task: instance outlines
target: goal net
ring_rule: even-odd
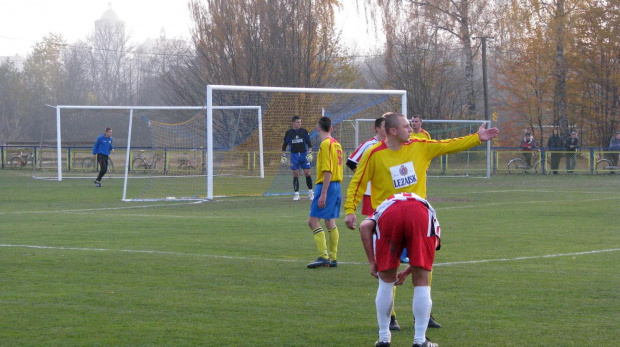
[[[491,149],[490,142],[487,142],[466,151],[442,156],[433,159],[428,170],[429,177],[467,177],[471,176],[480,177],[490,177],[491,167]],[[477,132],[479,127],[484,123],[487,123],[487,127],[490,127],[490,121],[478,120],[424,120],[422,128],[430,133],[432,139],[441,140],[465,136]],[[374,136],[372,129],[375,119],[357,119],[350,122],[355,134],[355,143],[358,145],[362,142]]]
[[[205,163],[206,149],[205,106],[160,107],[156,106],[82,106],[60,105],[56,108],[56,129],[45,129],[43,136],[46,140],[35,150],[37,158],[33,177],[59,180],[74,178],[95,179],[99,170],[97,162],[93,159],[92,150],[96,137],[104,133],[106,127],[112,127],[115,150],[109,157],[108,172],[103,179],[123,179],[122,200],[158,200],[170,197],[189,199],[204,199],[206,195]],[[214,108],[216,119],[227,119],[232,125],[229,130],[234,134],[222,142],[224,146],[233,147],[244,141],[248,134],[260,128],[260,107],[248,106]],[[245,174],[262,175],[261,149],[248,147],[251,157]],[[226,175],[226,168],[222,166],[218,172]]]
[[[318,150],[319,144],[318,134],[315,129],[318,119],[323,115],[331,118],[334,129],[333,135],[342,145],[344,150],[349,152],[355,149],[354,138],[354,131],[346,120],[361,118],[377,117],[386,112],[391,111],[405,112],[406,99],[405,91],[393,90],[291,88],[208,85],[206,100],[207,124],[213,124],[207,127],[207,198],[211,199],[215,196],[246,195],[277,195],[294,194],[292,172],[288,164],[282,164],[280,160],[284,135],[291,126],[291,118],[298,115],[302,120],[302,127],[309,131],[313,149]],[[240,161],[232,162],[231,156],[218,160],[218,155],[226,147],[221,144],[234,135],[241,142],[239,134],[235,135],[230,123],[219,123],[216,114],[216,107],[227,107],[241,105],[258,105],[262,110],[263,147],[264,151],[264,177],[246,175],[240,180],[240,174],[223,174],[218,169],[223,165],[235,166],[248,165]],[[243,137],[243,141],[235,147],[227,150],[237,152],[236,158],[248,158],[251,163],[253,156],[251,149],[259,146],[258,134],[255,132]],[[300,182],[300,190],[306,189],[302,172]],[[311,172],[313,181],[317,178],[313,161]]]

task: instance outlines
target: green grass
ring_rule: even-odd
[[[290,196],[230,198],[200,204],[171,202],[121,203],[122,179],[104,180],[102,188],[95,188],[90,180],[39,181],[15,170],[0,171],[0,346],[373,346],[377,333],[374,299],[377,283],[369,275],[358,233],[344,228],[344,214],[338,222],[340,233],[339,268],[309,270],[304,266],[317,256],[311,233],[306,224],[309,201],[292,202]],[[620,232],[620,177],[587,175],[563,176],[499,176],[488,179],[430,179],[428,191],[442,226],[442,249],[437,253],[433,282],[434,317],[445,327],[427,332],[441,346],[616,346],[620,337]],[[392,346],[411,346],[413,335],[410,282],[397,289],[396,308],[402,331],[393,333]]]

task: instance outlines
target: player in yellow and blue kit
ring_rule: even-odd
[[[317,157],[317,177],[314,197],[309,214],[308,224],[312,232],[319,254],[317,260],[307,265],[308,268],[327,267],[337,267],[337,253],[339,238],[339,232],[335,221],[340,216],[341,198],[341,182],[343,178],[343,152],[340,143],[331,136],[332,129],[330,117],[321,117],[318,122],[317,129],[321,142]],[[324,219],[325,226],[329,234],[329,252],[327,245],[327,241],[324,230],[319,223],[320,219]]]

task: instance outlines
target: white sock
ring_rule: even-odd
[[[379,278],[379,284],[375,301],[376,305],[377,319],[379,327],[379,341],[391,341],[391,333],[389,329],[390,317],[392,309],[393,293],[393,289],[395,282],[389,283],[385,282]]]
[[[423,344],[426,340],[425,334],[427,329],[432,307],[431,293],[430,286],[415,286],[414,291],[413,303],[412,305],[415,321],[415,328],[414,343],[419,344]]]

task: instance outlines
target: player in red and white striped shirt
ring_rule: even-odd
[[[361,223],[360,230],[363,245],[370,267],[370,274],[380,280],[375,302],[379,327],[379,339],[375,346],[389,346],[391,341],[390,325],[390,308],[393,302],[393,289],[395,284],[402,284],[408,274],[412,272],[412,282],[414,287],[413,308],[415,323],[414,347],[420,346],[437,347],[425,337],[432,306],[430,283],[430,275],[436,250],[440,244],[440,229],[434,209],[426,200],[413,193],[398,193],[391,196],[377,207],[375,214]],[[404,247],[410,250],[410,264],[405,270],[397,274],[401,254]],[[376,242],[373,251],[373,237],[376,233]]]

